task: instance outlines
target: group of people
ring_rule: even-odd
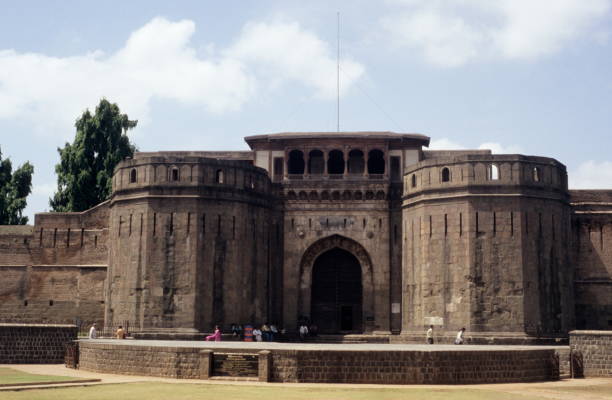
[[[284,329],[279,330],[276,324],[270,324],[266,322],[259,327],[248,324],[243,327],[241,324],[232,323],[230,328],[232,332],[232,336],[241,340],[250,341],[255,341],[260,342],[265,341],[269,342],[273,341],[280,335],[284,334]],[[222,333],[219,325],[215,325],[214,333],[205,338],[206,341],[221,341],[221,337]]]
[[[120,324],[115,332],[115,338],[120,339],[126,339],[127,335],[127,333]],[[90,328],[88,336],[89,339],[96,339],[98,334],[97,329],[97,324],[94,322]]]
[[[250,331],[254,340],[258,342],[267,341],[269,342],[274,341],[276,336],[280,333],[284,333],[284,330],[279,331],[276,325],[266,322],[260,327],[248,325],[244,326]],[[318,332],[318,328],[316,324],[312,323],[308,326],[306,322],[301,322],[298,330],[300,339],[304,340],[309,336],[317,336]],[[219,325],[215,325],[213,334],[206,336],[205,341],[221,341],[222,333],[221,329]],[[242,325],[233,323],[231,326],[232,336],[238,337],[242,340],[244,337],[244,331]],[[464,335],[467,328],[463,327],[457,333],[453,344],[460,345],[464,343]],[[430,325],[429,329],[426,332],[426,342],[429,344],[434,344],[434,325]],[[127,335],[121,324],[115,332],[116,339],[125,339]],[[89,331],[89,339],[97,339],[97,324],[93,323]]]
[[[464,343],[464,334],[467,328],[463,327],[457,333],[453,344],[460,345]],[[434,344],[434,325],[430,325],[429,329],[426,332],[426,342],[429,344]]]

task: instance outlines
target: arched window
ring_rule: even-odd
[[[171,181],[178,181],[179,179],[179,172],[178,168],[175,167],[171,169]]]
[[[224,174],[222,169],[220,169],[216,171],[215,178],[215,182],[218,183],[224,183]]]
[[[343,174],[345,165],[344,164],[344,157],[342,151],[338,150],[333,150],[329,152],[328,165],[328,174]]]
[[[134,167],[130,172],[130,183],[136,183],[137,181],[137,171]]]
[[[376,149],[369,152],[368,163],[368,174],[385,174],[385,166],[384,153],[380,150]]]
[[[411,177],[411,185],[412,187],[416,187],[417,179],[416,180],[416,176],[414,173]]]
[[[499,169],[497,165],[495,164],[491,164],[489,167],[489,179],[492,180],[499,180]]]
[[[540,170],[538,167],[534,167],[532,171],[532,177],[534,182],[539,182],[540,180]]]
[[[313,150],[309,152],[308,167],[308,173],[311,175],[322,175],[324,172],[324,153],[320,150]]]
[[[444,182],[449,182],[450,180],[450,172],[449,168],[446,167],[442,169],[441,178],[443,183]]]
[[[288,173],[291,175],[300,175],[304,174],[305,167],[304,162],[303,152],[299,150],[292,150],[289,154],[289,158]]]
[[[365,166],[364,154],[361,150],[356,149],[349,151],[348,168],[348,174],[363,174]]]

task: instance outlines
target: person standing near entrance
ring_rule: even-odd
[[[255,337],[255,341],[257,342],[261,342],[262,340],[262,331],[258,328],[256,326],[253,330],[253,336]]]
[[[97,337],[97,324],[94,322],[91,327],[89,331],[89,336],[88,334],[89,339],[96,339]]]
[[[458,332],[454,343],[457,345],[460,345],[464,343],[464,333],[466,329],[467,328],[463,327]]]
[[[120,325],[117,330],[116,333],[116,338],[119,339],[124,339],[126,338],[126,334],[122,326]]]
[[[426,333],[426,340],[428,344],[434,344],[434,337],[433,330],[434,326],[432,325],[431,325],[430,326]]]
[[[308,328],[305,322],[304,322],[300,325],[299,330],[299,332],[300,340],[303,341],[305,340],[307,335],[308,335]]]

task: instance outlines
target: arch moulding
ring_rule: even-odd
[[[374,290],[372,262],[368,253],[364,247],[356,241],[340,235],[332,235],[318,240],[308,247],[302,257],[300,264],[300,277],[298,307],[299,312],[298,316],[310,316],[311,304],[312,273],[315,260],[322,254],[327,251],[336,248],[346,250],[356,257],[359,262],[361,267],[362,285],[362,302],[363,322],[364,332],[371,331],[374,314]]]

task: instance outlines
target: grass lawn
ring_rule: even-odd
[[[590,395],[597,396],[608,399],[612,399],[612,379],[609,384],[586,386],[578,386],[558,387],[550,388],[553,390],[563,392],[572,393],[576,393],[576,398],[579,398],[580,394]]]
[[[78,380],[73,377],[61,376],[57,376],[41,375],[31,374],[19,371],[14,369],[8,368],[0,368],[0,384],[18,384],[36,382],[50,382],[71,381]]]
[[[329,388],[265,387],[234,385],[223,385],[148,383],[132,383],[128,384],[115,384],[68,388],[40,390],[31,390],[20,392],[1,392],[0,397],[4,400],[34,400],[38,399],[51,400],[102,400],[113,399],[130,400],[134,399],[155,400],[193,400],[197,399],[226,400],[268,400],[272,399],[287,400],[417,400],[425,399],[430,400],[544,400],[543,397],[476,389],[431,389],[391,388],[387,389],[357,388]]]

